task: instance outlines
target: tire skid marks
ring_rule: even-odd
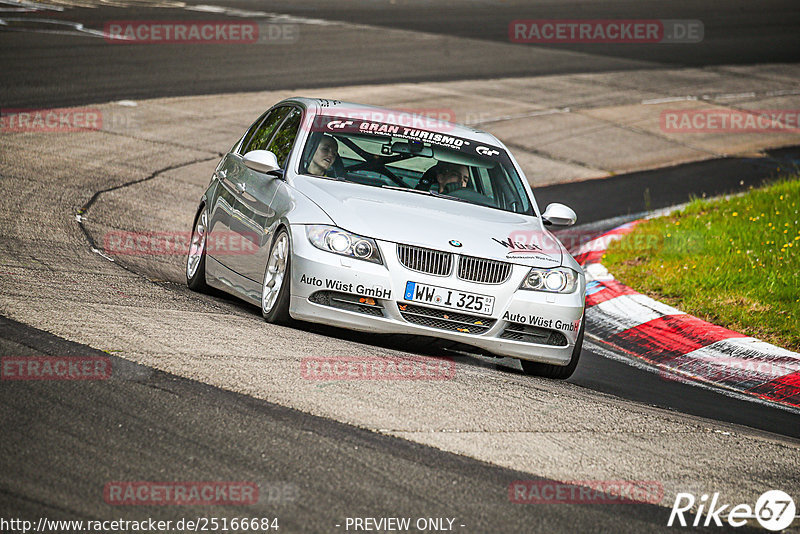
[[[739,337],[743,335],[706,322],[687,314],[665,315],[626,331],[621,332],[611,337],[614,343],[632,350],[637,350],[643,357],[656,364],[660,363],[668,366],[681,365],[685,358],[679,358],[702,348],[718,342],[718,340],[733,337]]]
[[[737,385],[750,390],[766,383],[800,371],[800,359],[796,353],[777,347],[751,337],[737,337],[718,341],[685,354],[680,360],[680,367],[706,379],[716,379],[728,385]]]

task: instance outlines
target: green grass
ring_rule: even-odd
[[[611,245],[602,262],[617,279],[639,291],[705,320],[795,351],[800,351],[800,204],[800,177],[795,176],[732,198],[709,200],[695,199],[682,209],[667,216],[643,222],[629,235]]]

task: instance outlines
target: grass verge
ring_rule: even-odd
[[[633,232],[619,241],[611,243],[602,263],[624,284],[699,318],[800,353],[800,223],[800,177],[795,176],[735,197],[711,200],[696,199],[679,211],[639,224]]]

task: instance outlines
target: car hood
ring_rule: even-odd
[[[386,241],[406,244],[537,267],[553,267],[562,265],[564,250],[562,245],[550,232],[543,228],[538,218],[426,195],[325,179],[297,176],[293,187],[308,197],[327,213],[337,226],[360,235]]]

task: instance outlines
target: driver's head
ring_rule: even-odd
[[[313,155],[310,163],[308,167],[310,173],[317,175],[324,175],[334,162],[338,154],[338,142],[332,137],[326,135],[322,137]]]
[[[436,178],[441,191],[445,185],[452,183],[457,184],[458,187],[466,187],[470,176],[468,169],[465,165],[456,164],[445,162],[439,162],[436,167]]]

